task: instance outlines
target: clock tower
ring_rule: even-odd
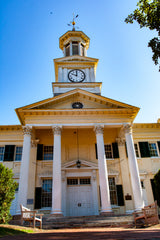
[[[63,93],[79,88],[98,95],[101,95],[101,88],[102,82],[95,82],[96,70],[98,62],[98,59],[94,58],[87,57],[87,51],[89,47],[90,40],[88,36],[81,31],[76,31],[73,27],[73,30],[67,32],[59,38],[59,46],[63,53],[63,58],[54,59],[55,73],[55,81],[52,85],[53,89],[53,95],[56,96]]]

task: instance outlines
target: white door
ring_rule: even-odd
[[[84,182],[83,180],[83,184],[79,184],[81,183],[81,179],[77,179],[77,184],[73,185],[68,185],[67,190],[67,215],[70,216],[83,216],[94,215],[93,202],[92,194],[92,190],[91,183],[89,184],[84,185],[85,180]],[[74,183],[76,182],[75,180]]]

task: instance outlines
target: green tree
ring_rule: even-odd
[[[17,184],[13,179],[13,175],[12,170],[7,168],[1,163],[0,164],[0,223],[6,223],[11,219],[10,210],[11,205],[13,198],[14,200],[15,189],[17,188]]]
[[[137,9],[133,10],[135,11],[129,15],[128,16],[125,20],[126,23],[132,23],[135,21],[137,21],[140,26],[140,28],[146,27],[150,29],[151,30],[155,30],[158,32],[157,37],[155,37],[149,41],[148,46],[149,47],[151,47],[153,54],[152,58],[155,64],[155,65],[159,64],[159,71],[160,71],[160,63],[159,63],[160,57],[160,0],[139,0],[139,2],[137,4]]]
[[[155,197],[157,201],[158,206],[160,206],[160,170],[155,174],[154,178],[155,190]]]

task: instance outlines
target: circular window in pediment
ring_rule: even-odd
[[[83,108],[83,104],[80,102],[75,102],[72,104],[72,108],[76,109],[80,109]]]

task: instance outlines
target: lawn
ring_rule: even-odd
[[[13,235],[11,236],[15,235],[24,234],[30,233],[34,233],[34,230],[18,226],[8,225],[3,225],[5,224],[1,225],[0,226],[0,237],[3,237],[9,235]]]

